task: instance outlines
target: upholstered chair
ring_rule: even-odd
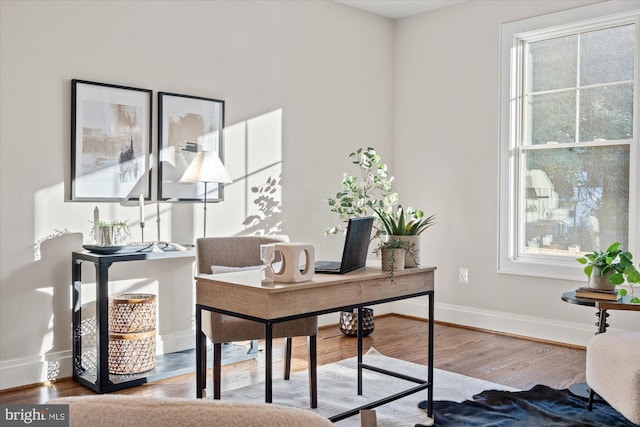
[[[590,339],[587,345],[586,364],[586,380],[590,389],[589,410],[593,407],[594,394],[596,393],[634,424],[640,425],[640,331],[609,331],[597,335]],[[624,304],[624,307],[605,302],[598,302],[596,308],[633,310],[640,311],[640,304]]]
[[[166,427],[185,426],[232,427],[261,426],[296,427],[329,427],[333,425],[329,420],[307,409],[287,407],[259,402],[238,402],[168,397],[159,397],[128,395],[102,395],[75,396],[59,398],[48,401],[47,404],[68,405],[69,417],[67,422],[70,427],[106,427],[135,425],[140,426]]]
[[[198,274],[215,274],[215,270],[230,271],[229,267],[241,268],[262,266],[260,255],[260,245],[288,241],[288,236],[237,236],[227,237],[198,238],[196,243]],[[222,344],[230,342],[265,339],[265,324],[202,310],[202,331],[213,344],[213,375],[214,399],[220,399]],[[273,338],[285,338],[284,355],[284,380],[290,379],[292,337],[304,336],[308,337],[308,349],[310,404],[311,408],[317,408],[317,380],[316,371],[317,361],[316,352],[318,321],[317,316],[282,322],[273,324]],[[203,375],[206,375],[206,369],[203,369]]]

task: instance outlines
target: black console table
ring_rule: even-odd
[[[175,250],[160,252],[152,252],[148,249],[133,252],[109,254],[99,254],[87,251],[80,251],[72,252],[72,282],[73,286],[72,295],[73,302],[72,310],[73,372],[73,379],[87,387],[99,393],[106,393],[177,375],[186,373],[195,369],[195,357],[192,350],[188,350],[164,355],[157,360],[155,368],[149,371],[134,375],[116,375],[108,373],[108,356],[109,334],[108,328],[109,282],[108,270],[113,263],[118,262],[172,259],[177,258],[195,258],[196,254],[193,246],[184,251]],[[85,261],[93,263],[96,270],[96,365],[95,369],[87,369],[82,366],[82,313],[81,309],[82,263]]]

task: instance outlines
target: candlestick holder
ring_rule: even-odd
[[[140,222],[141,236],[141,242],[145,242],[144,235],[144,228],[145,224],[144,222]]]
[[[264,244],[260,246],[260,257],[263,263],[262,272],[262,276],[261,281],[262,285],[268,285],[273,284],[274,280],[274,272],[271,264],[275,257],[275,245],[271,244]]]

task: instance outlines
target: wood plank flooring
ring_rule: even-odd
[[[536,384],[543,384],[556,388],[566,388],[571,384],[585,380],[585,350],[442,324],[435,324],[435,367],[446,370],[526,390]],[[418,363],[427,364],[427,346],[426,341],[427,325],[425,321],[396,315],[376,316],[375,332],[364,339],[364,348],[373,347],[382,354]],[[55,397],[94,394],[93,392],[70,379],[61,379],[49,385],[28,386],[0,392],[0,402],[5,404],[18,403],[43,403]],[[318,364],[323,365],[356,355],[356,339],[343,335],[336,326],[321,328],[318,338]],[[195,398],[195,374],[188,374],[120,391],[116,394]],[[261,353],[257,359],[223,367],[223,399],[225,389],[261,382],[264,377],[264,358]],[[307,368],[306,340],[298,337],[294,341],[292,371],[301,371]],[[275,340],[274,345],[274,381],[282,378],[282,340]],[[207,379],[211,391],[211,369]]]

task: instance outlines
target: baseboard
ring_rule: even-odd
[[[505,312],[486,310],[436,302],[434,320],[443,322],[525,337],[583,347],[594,334],[594,327],[589,325],[514,314]],[[398,301],[393,303],[392,312],[419,318],[428,318],[427,299],[416,299],[414,300]]]
[[[8,389],[33,384],[45,383],[60,378],[72,376],[71,366],[72,354],[72,350],[64,350],[66,351],[54,352],[43,355],[8,360],[0,362],[0,390]]]
[[[158,354],[171,353],[186,350],[195,347],[195,335],[194,330],[189,329],[160,335],[157,338],[156,346]]]

